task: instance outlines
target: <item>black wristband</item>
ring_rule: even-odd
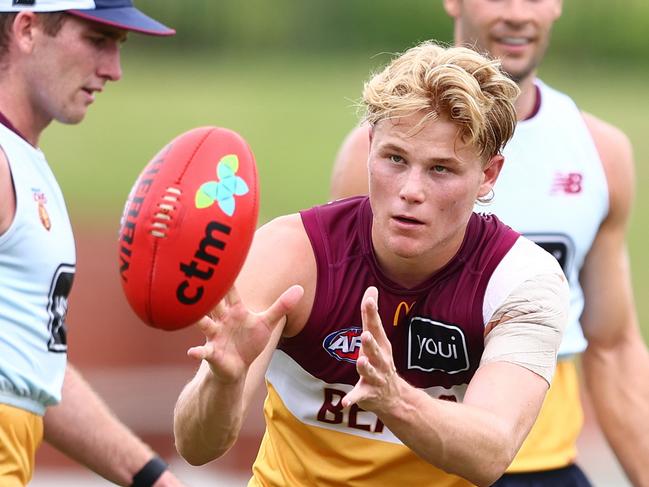
[[[155,483],[168,467],[167,463],[163,461],[160,457],[155,456],[145,464],[133,477],[133,482],[130,487],[150,487]]]

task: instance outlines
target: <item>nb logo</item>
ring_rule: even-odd
[[[580,173],[570,173],[564,174],[560,173],[556,173],[554,177],[551,194],[561,193],[568,194],[576,194],[581,193],[582,187],[583,175]]]
[[[437,370],[452,374],[464,371],[469,369],[469,362],[465,338],[463,332],[459,327],[442,323],[421,317],[414,317],[410,323],[408,342],[408,368],[421,370],[427,372]]]

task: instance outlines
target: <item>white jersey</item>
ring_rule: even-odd
[[[42,152],[32,146],[13,131],[0,123],[0,146],[8,161],[16,196],[16,212],[10,227],[0,237],[0,363],[0,402],[42,415],[46,407],[57,403],[60,399],[66,364],[67,346],[65,320],[67,302],[75,271],[75,248],[71,225],[61,191]]]
[[[540,96],[540,108],[534,116],[518,123],[513,137],[504,150],[505,164],[494,189],[495,197],[492,204],[476,206],[476,211],[494,213],[505,223],[540,245],[556,257],[568,278],[570,286],[570,316],[559,353],[563,357],[582,352],[587,346],[579,321],[583,308],[583,294],[578,277],[586,256],[591,247],[600,225],[608,211],[608,187],[602,164],[590,133],[577,106],[570,98],[537,80]]]

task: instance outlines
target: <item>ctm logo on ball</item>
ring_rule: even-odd
[[[239,160],[236,154],[228,154],[219,161],[216,168],[217,176],[217,181],[209,181],[202,184],[196,193],[195,200],[195,204],[198,209],[208,208],[216,202],[222,211],[228,216],[232,216],[236,209],[236,205],[235,196],[242,196],[248,193],[249,189],[247,184],[241,177],[236,175],[239,167]]]
[[[225,250],[232,229],[230,225],[216,221],[210,221],[205,228],[204,235],[190,262],[184,261],[180,263],[180,269],[186,278],[179,285],[176,294],[178,301],[187,305],[197,304],[203,297],[204,289],[202,285],[193,285],[191,280],[208,281],[213,277],[216,267],[220,262],[220,253]],[[228,154],[221,158],[216,166],[217,181],[209,181],[201,184],[195,195],[195,205],[197,209],[208,208],[217,203],[222,212],[231,218],[234,214],[236,209],[235,196],[242,196],[250,192],[247,184],[241,177],[236,175],[239,168],[239,160],[237,154]]]

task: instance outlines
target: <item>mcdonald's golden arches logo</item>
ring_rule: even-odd
[[[405,301],[401,301],[396,308],[393,319],[393,327],[397,327],[402,317],[406,317],[410,312],[416,301],[409,304]]]

